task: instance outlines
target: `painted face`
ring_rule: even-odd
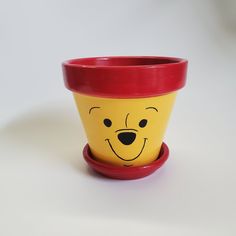
[[[95,158],[101,161],[115,165],[128,167],[133,166],[138,166],[150,163],[155,160],[158,156],[167,122],[175,97],[175,92],[167,95],[149,98],[127,99],[119,99],[95,97],[82,95],[78,94],[74,94],[75,99],[84,125],[91,151]]]

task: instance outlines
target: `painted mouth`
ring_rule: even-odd
[[[109,139],[105,139],[105,141],[107,141],[111,149],[116,156],[120,159],[124,161],[132,161],[136,159],[140,156],[143,151],[146,144],[147,138],[144,138],[143,146],[142,147],[138,155],[130,159],[126,159],[117,154],[112,145]],[[127,164],[126,166],[128,166]]]
[[[129,167],[134,166],[131,164],[125,164],[122,166]]]

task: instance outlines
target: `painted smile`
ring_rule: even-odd
[[[112,147],[111,143],[109,139],[105,139],[105,141],[107,141],[111,149],[116,156],[120,159],[124,161],[132,161],[136,159],[140,156],[143,151],[144,148],[146,144],[147,138],[144,138],[143,146],[142,147],[138,155],[131,159],[125,159],[117,154],[113,147]]]

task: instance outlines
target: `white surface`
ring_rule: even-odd
[[[235,116],[236,87],[235,72],[236,33],[233,1],[186,1],[34,1],[4,1],[0,9],[1,34],[0,43],[1,83],[0,92],[0,235],[44,235],[159,235],[235,235],[236,199]],[[68,58],[100,55],[170,55],[189,58],[188,84],[184,90],[180,91],[165,139],[171,151],[170,159],[161,170],[144,179],[132,181],[118,181],[104,178],[89,170],[82,158],[81,152],[86,140],[70,93],[65,90],[62,81],[60,62]]]

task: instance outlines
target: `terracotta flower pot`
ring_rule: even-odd
[[[132,177],[124,177],[124,172],[129,174],[136,168],[141,174],[140,169],[151,165],[155,165],[159,156],[163,141],[164,136],[168,121],[175,99],[177,91],[185,85],[187,65],[187,61],[179,58],[161,57],[152,56],[148,57],[140,56],[142,57],[108,57],[86,58],[70,60],[63,63],[64,76],[66,87],[72,91],[85,129],[88,141],[87,151],[84,152],[85,158],[92,167],[99,171],[94,165],[96,163],[106,169],[113,168],[114,174],[114,168],[118,168],[121,174],[120,178],[127,179]],[[120,177],[105,173],[101,171],[104,174],[116,178]],[[88,156],[92,160],[93,165],[88,160]],[[135,175],[133,178],[142,177],[144,174],[140,176]]]

